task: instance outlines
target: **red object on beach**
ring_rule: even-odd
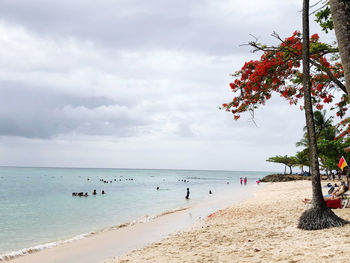
[[[334,200],[327,200],[325,201],[327,206],[330,208],[341,208],[341,199],[336,199]]]

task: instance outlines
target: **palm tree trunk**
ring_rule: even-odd
[[[303,75],[304,97],[304,105],[306,122],[308,138],[309,142],[309,153],[310,165],[312,176],[313,203],[316,206],[325,206],[325,204],[322,193],[321,188],[319,170],[319,166],[317,150],[317,146],[313,113],[311,98],[310,68],[309,61],[309,4],[309,0],[304,0],[303,17],[303,51],[302,55],[303,61]]]
[[[330,5],[334,26],[336,36],[340,55],[344,71],[345,79],[345,83],[347,92],[350,96],[350,0],[330,0]]]
[[[312,202],[312,207],[304,212],[299,219],[298,227],[307,230],[313,230],[345,225],[346,221],[336,216],[326,205],[322,193],[320,178],[319,166],[317,150],[317,146],[314,122],[310,88],[311,84],[310,79],[309,50],[309,0],[303,0],[303,45],[302,49],[303,69],[304,102],[305,114],[307,129],[309,143],[310,165],[312,177],[312,191],[313,195]]]

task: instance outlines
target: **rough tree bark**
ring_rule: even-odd
[[[342,63],[344,70],[345,80],[345,84],[347,92],[350,96],[350,0],[330,0],[329,2],[334,25],[335,32],[338,44],[339,51]]]
[[[317,146],[311,98],[310,84],[310,72],[309,49],[309,0],[303,0],[303,45],[302,49],[303,69],[304,102],[305,113],[307,130],[309,143],[310,163],[312,178],[312,191],[313,195],[311,208],[303,212],[303,213],[299,219],[298,227],[307,230],[313,230],[341,226],[348,222],[335,215],[333,211],[326,206],[321,189],[319,166],[317,150]]]

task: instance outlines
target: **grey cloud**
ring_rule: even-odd
[[[143,116],[139,116],[125,105],[120,105],[115,101],[102,97],[77,97],[46,91],[42,88],[26,86],[25,84],[17,83],[1,82],[0,94],[1,98],[0,111],[0,135],[5,136],[17,136],[33,138],[49,138],[59,134],[70,133],[74,132],[83,134],[106,135],[131,136],[137,134],[142,126],[147,125],[147,122]]]
[[[244,116],[237,122],[232,121],[232,114],[217,110],[219,105],[230,100],[233,96],[228,85],[231,80],[229,74],[239,70],[243,63],[260,55],[249,53],[250,48],[238,46],[251,40],[250,34],[260,37],[262,43],[272,43],[271,31],[278,31],[284,38],[300,26],[300,2],[293,0],[246,1],[232,0],[163,0],[60,0],[0,0],[0,7],[0,143],[1,164],[30,165],[125,167],[221,169],[255,169],[266,166],[265,161],[269,155],[291,153],[295,148],[294,143],[302,132],[301,116],[291,110],[285,102],[272,102],[256,113],[259,129],[247,120],[249,116]],[[242,155],[257,161],[251,166],[242,162]],[[282,133],[287,130],[289,137]]]
[[[287,26],[282,26],[275,20],[272,28],[270,23],[261,23],[257,26],[255,18],[241,17],[240,13],[245,6],[237,1],[227,1],[226,5],[230,12],[220,10],[216,13],[211,8],[210,1],[205,0],[197,1],[158,1],[154,0],[148,1],[137,0],[125,1],[69,1],[65,0],[59,1],[52,1],[24,0],[20,1],[4,0],[0,4],[0,17],[9,22],[21,25],[38,34],[51,36],[79,38],[115,49],[134,49],[141,50],[164,49],[175,49],[204,52],[210,54],[230,54],[245,51],[238,46],[249,41],[249,34],[255,34],[259,32],[263,34],[268,34],[277,29],[284,30]],[[294,20],[295,14],[291,12],[281,12],[275,19]],[[272,15],[265,15],[267,20]]]

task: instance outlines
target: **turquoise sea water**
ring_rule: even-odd
[[[269,174],[269,172],[208,171],[186,170],[153,170],[131,169],[85,169],[63,168],[17,168],[1,167],[0,172],[0,255],[43,244],[71,238],[75,236],[140,219],[146,215],[154,215],[200,202],[208,197],[209,190],[213,191],[213,197],[233,192],[239,195],[248,188],[254,186],[257,179]],[[88,192],[89,197],[78,197],[72,196],[72,192]],[[248,176],[248,186],[240,186],[239,178]],[[186,188],[190,188],[190,200],[185,200]],[[97,189],[97,196],[92,195],[93,189]],[[100,194],[103,189],[107,193],[104,195]]]

